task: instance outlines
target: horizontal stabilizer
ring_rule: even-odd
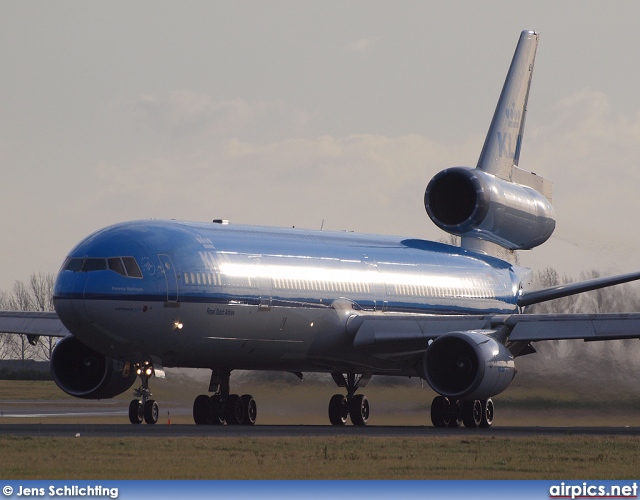
[[[523,307],[551,300],[569,296],[615,285],[634,281],[640,279],[640,272],[588,280],[576,283],[570,283],[522,293],[518,299],[518,306]]]

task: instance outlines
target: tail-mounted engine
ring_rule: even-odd
[[[531,249],[545,242],[555,230],[555,212],[549,200],[533,188],[498,178],[481,170],[464,167],[453,167],[440,172],[431,180],[426,189],[424,200],[426,211],[433,222],[443,230],[455,235],[473,237],[490,241],[510,250]]]
[[[132,386],[136,379],[135,370],[129,369],[128,365],[120,361],[109,358],[91,349],[72,336],[67,336],[58,342],[51,355],[51,374],[57,385],[66,393],[79,398],[90,399],[100,399],[111,398],[124,392]]]
[[[426,350],[423,360],[423,375],[433,390],[444,396],[456,399],[472,399],[485,400],[505,390],[515,377],[515,364],[512,356],[505,346],[486,334],[469,331],[447,333],[437,338]]]

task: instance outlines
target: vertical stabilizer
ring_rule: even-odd
[[[518,165],[520,152],[524,130],[527,104],[538,40],[538,33],[531,31],[522,31],[487,135],[477,164],[477,168],[500,178],[512,181],[514,173],[513,167]]]
[[[555,228],[555,212],[551,203],[552,193],[552,183],[542,177],[518,167],[526,116],[527,105],[539,35],[532,31],[522,31],[476,168],[456,167],[445,169],[432,178],[425,192],[425,207],[431,220],[444,231],[461,237],[461,247],[494,256],[515,263],[515,251],[535,248],[548,240]]]

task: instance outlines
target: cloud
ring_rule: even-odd
[[[550,118],[548,123],[529,129],[525,135],[523,150],[525,160],[520,166],[537,172],[554,182],[554,203],[558,223],[554,237],[578,249],[569,253],[575,256],[589,248],[592,252],[591,260],[584,256],[582,270],[614,265],[620,270],[632,270],[638,267],[632,258],[640,244],[640,238],[635,228],[635,216],[640,210],[640,199],[637,194],[640,178],[640,112],[628,108],[622,113],[614,111],[607,96],[599,92],[584,90],[567,97],[542,112]]]
[[[107,205],[114,220],[143,216],[205,220],[217,217],[241,223],[318,228],[324,218],[326,229],[348,229],[363,232],[397,234],[438,239],[444,235],[429,220],[423,208],[423,192],[433,174],[452,165],[474,165],[485,137],[481,134],[456,142],[435,141],[418,134],[391,137],[381,134],[313,135],[313,115],[286,103],[242,100],[218,101],[207,95],[182,90],[162,96],[146,96],[135,102],[133,118],[146,127],[149,136],[141,136],[135,156],[119,162],[101,162],[94,170],[100,189],[94,193],[99,204]],[[584,90],[542,110],[551,118],[540,126],[529,126],[525,138],[521,165],[554,181],[554,201],[558,223],[552,242],[529,253],[545,256],[543,266],[550,265],[573,274],[592,268],[609,269],[612,261],[624,271],[638,267],[628,260],[640,243],[632,222],[640,207],[636,191],[640,181],[637,159],[640,155],[640,117],[639,113],[615,114],[604,94]],[[569,247],[572,268],[567,269],[553,249]]]
[[[349,42],[344,47],[344,51],[352,53],[363,52],[370,48],[377,40],[377,37],[369,37],[367,38],[361,38],[357,40]]]
[[[303,111],[280,101],[265,101],[251,102],[242,99],[226,100],[214,100],[211,96],[187,90],[177,90],[161,96],[143,95],[133,104],[133,114],[156,133],[165,134],[175,140],[207,136],[208,140],[238,135],[274,133],[273,131],[287,132],[304,127],[308,118]],[[284,131],[278,128],[286,122],[288,129]]]
[[[100,184],[107,187],[101,194],[110,205],[126,206],[126,199],[136,199],[138,204],[155,208],[165,217],[177,216],[168,210],[188,206],[192,212],[184,218],[201,219],[203,213],[231,219],[239,222],[314,227],[326,218],[328,228],[390,233],[389,227],[400,226],[409,234],[415,233],[409,222],[408,212],[421,221],[427,217],[421,205],[424,188],[435,171],[451,163],[452,153],[442,146],[415,135],[392,138],[378,135],[352,135],[344,138],[328,137],[286,139],[260,144],[229,138],[210,146],[201,143],[197,152],[178,151],[167,157],[149,155],[123,165],[104,164],[95,169]],[[408,199],[407,189],[412,192],[410,206],[405,209]],[[393,224],[392,219],[400,220],[402,224]]]
[[[481,145],[481,138],[475,138],[467,144],[441,144],[419,135],[390,136],[371,134],[353,134],[342,137],[310,134],[313,117],[304,111],[280,102],[217,101],[209,96],[182,90],[162,96],[143,96],[135,103],[129,116],[148,131],[136,139],[136,155],[121,161],[103,161],[94,167],[97,188],[93,199],[115,220],[148,216],[205,220],[215,217],[246,223],[318,227],[324,218],[326,228],[413,235],[421,234],[426,226],[438,238],[439,230],[431,226],[422,205],[424,190],[429,180],[439,170],[461,162],[461,150],[474,159]],[[134,207],[144,207],[143,213],[132,214]]]

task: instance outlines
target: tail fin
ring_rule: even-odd
[[[532,31],[522,31],[476,168],[456,167],[445,169],[432,178],[425,192],[425,207],[429,216],[436,225],[450,234],[461,236],[461,244],[463,248],[495,256],[510,262],[516,262],[516,250],[531,249],[545,242],[555,230],[555,213],[551,203],[552,183],[543,178],[518,167],[529,93],[538,41],[538,34]]]
[[[537,175],[518,168],[520,154],[524,132],[527,104],[538,42],[539,34],[533,31],[523,31],[520,36],[486,139],[476,168],[491,174],[499,178],[531,187],[542,194],[551,202],[552,190],[551,182]]]

